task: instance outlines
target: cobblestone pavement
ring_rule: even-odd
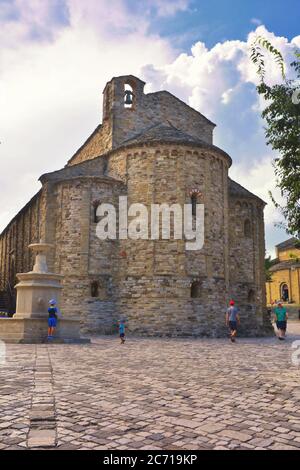
[[[259,339],[241,339],[234,345],[223,339],[152,339],[130,338],[121,346],[117,337],[95,337],[90,345],[7,345],[7,362],[0,364],[0,449],[52,448],[59,449],[151,449],[175,450],[188,449],[300,449],[300,378],[299,367],[292,364],[292,341],[300,338],[300,324],[290,324],[289,337],[284,343],[275,338]]]

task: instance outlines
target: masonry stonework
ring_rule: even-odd
[[[129,329],[134,334],[157,335],[192,335],[225,336],[224,313],[229,298],[235,298],[241,310],[242,332],[248,335],[264,334],[269,331],[265,306],[263,201],[229,178],[228,173],[232,158],[211,143],[214,124],[202,115],[166,91],[144,94],[144,82],[133,76],[112,78],[105,88],[103,104],[103,122],[61,171],[41,175],[42,189],[4,230],[0,238],[1,291],[13,290],[16,272],[30,270],[33,264],[26,246],[41,239],[56,246],[49,261],[49,269],[64,275],[61,310],[65,316],[79,315],[83,333],[113,333],[118,319],[125,318]],[[186,240],[141,239],[135,240],[100,240],[96,234],[98,205],[108,202],[118,208],[119,196],[128,196],[128,206],[134,203],[143,203],[151,214],[151,204],[190,204],[191,192],[197,188],[197,202],[204,205],[204,247],[192,252],[186,249]],[[126,107],[124,101],[126,86],[132,90],[132,106]],[[150,235],[151,223],[149,219],[148,226]]]

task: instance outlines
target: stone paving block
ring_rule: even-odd
[[[230,429],[224,429],[218,433],[219,436],[223,436],[238,440],[238,441],[245,442],[249,441],[252,437],[250,434],[247,434],[239,431],[235,431]]]
[[[266,448],[270,446],[274,441],[274,439],[265,439],[255,438],[251,440],[248,443],[255,446],[260,447]]]
[[[43,429],[40,429],[36,430],[32,430],[29,432],[28,439],[28,448],[33,448],[44,447],[42,448],[50,447],[54,447],[56,443],[56,431],[54,430]]]
[[[270,449],[275,450],[297,450],[299,449],[295,446],[280,443],[276,443],[270,447]]]
[[[54,421],[55,419],[55,415],[54,410],[40,410],[32,409],[29,414],[29,417],[31,421]]]
[[[198,427],[197,430],[210,434],[213,434],[225,428],[225,426],[224,424],[212,423],[204,423],[204,424]]]

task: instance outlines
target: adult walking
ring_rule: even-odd
[[[278,331],[278,339],[280,340],[284,340],[285,338],[286,333],[287,325],[288,314],[286,308],[281,304],[283,303],[279,302],[278,303],[274,311],[274,313],[276,324]]]
[[[228,310],[227,308],[226,317],[226,324],[229,328],[230,332],[230,338],[231,342],[235,342],[237,334],[237,327],[240,323],[240,318],[238,312],[238,310],[235,304],[234,300],[230,300]]]

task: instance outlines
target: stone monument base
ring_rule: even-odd
[[[80,328],[79,321],[75,319],[59,319],[58,322],[53,339],[48,341],[47,336],[48,325],[47,324],[47,318],[0,318],[0,340],[1,340],[7,343],[21,343],[25,344],[40,343],[88,343],[91,341],[87,338],[82,338],[80,335]]]

